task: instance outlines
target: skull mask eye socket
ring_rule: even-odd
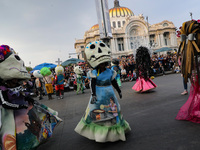
[[[19,56],[18,55],[14,55],[14,56],[19,62],[21,60]]]
[[[105,47],[105,44],[101,43],[100,44],[101,47]]]
[[[90,47],[90,49],[95,49],[95,45],[93,43]]]

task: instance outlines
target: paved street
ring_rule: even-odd
[[[123,97],[122,99],[118,99],[121,106],[122,113],[124,117],[129,123],[132,130],[127,136],[127,141],[125,142],[120,141],[112,143],[97,143],[79,135],[74,130],[74,129],[84,113],[90,96],[90,90],[86,90],[84,94],[76,95],[75,91],[65,92],[65,98],[62,100],[47,100],[47,97],[40,102],[59,112],[59,117],[63,119],[63,122],[56,128],[52,138],[46,143],[40,146],[37,150],[199,150],[200,146],[200,124],[197,124],[185,121],[177,121],[175,118],[181,106],[186,102],[188,95],[184,96],[180,95],[183,90],[182,77],[178,74],[171,74],[169,75],[156,77],[153,81],[159,86],[151,92],[142,94],[136,93],[131,89],[135,82],[128,82],[122,83],[122,91]]]

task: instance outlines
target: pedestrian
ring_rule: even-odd
[[[45,82],[45,87],[47,92],[48,98],[48,100],[54,99],[53,98],[52,96],[54,92],[53,90],[53,87],[52,82],[54,77],[53,77],[52,73],[49,68],[45,67],[42,68],[40,73],[42,74],[44,82]]]
[[[181,75],[183,79],[183,83],[184,91],[180,94],[183,95],[187,95],[188,93],[187,86],[187,82],[185,82],[185,77],[184,79],[183,74],[181,74]],[[175,65],[181,66],[181,57],[182,56],[178,57],[178,63]]]
[[[43,88],[41,79],[44,77],[40,74],[40,70],[35,70],[33,73],[34,77],[36,78],[35,81],[36,90],[38,91],[39,100],[42,100],[43,98]]]
[[[200,39],[197,37],[200,37],[200,25],[197,21],[193,20],[185,22],[184,22],[181,29],[181,34],[182,40],[179,48],[178,55],[182,55],[181,71],[183,75],[184,81],[184,83],[187,83],[189,78],[191,83],[190,93],[189,97],[187,101],[180,109],[176,117],[177,120],[185,120],[197,123],[200,123],[200,98],[199,100],[200,94],[200,76],[199,72],[200,70]]]
[[[149,51],[146,47],[142,47],[142,46],[138,48],[136,52],[136,68],[137,78],[136,82],[132,88],[134,91],[139,92],[144,92],[148,91],[157,87],[155,83],[149,78],[149,73],[148,75],[151,65],[151,61]]]
[[[159,61],[159,73],[162,73],[162,75],[165,75],[165,71],[163,65],[161,61]]]
[[[13,49],[6,45],[1,45],[0,48],[0,100],[0,135],[0,149],[5,150],[32,150],[37,148],[41,144],[48,140],[51,136],[55,128],[62,120],[54,114],[57,114],[57,112],[53,110],[31,98],[29,92],[25,91],[24,90],[21,85],[21,82],[28,80],[30,80],[30,75],[27,71],[24,64],[23,60],[15,53]],[[43,131],[48,131],[44,137]],[[45,121],[44,118],[48,118]]]
[[[183,79],[183,83],[184,91],[180,94],[183,95],[187,95],[188,93],[187,86],[187,82],[185,82],[185,79],[182,74],[181,75]]]
[[[120,106],[114,92],[113,87],[117,90],[120,98],[122,98],[122,94],[120,89],[115,78],[117,74],[114,70],[107,68],[107,66],[111,61],[111,57],[110,55],[111,51],[109,47],[104,43],[100,41],[96,41],[88,44],[85,49],[85,54],[88,62],[93,69],[89,73],[91,81],[91,91],[92,91],[90,100],[84,115],[80,122],[78,124],[75,129],[76,132],[83,136],[96,141],[97,142],[112,142],[120,140],[125,141],[125,133],[131,130],[128,123],[123,119],[121,113]],[[102,109],[101,105],[110,105],[109,97],[113,97],[114,101],[117,106],[117,112],[119,117],[119,121],[117,124],[112,120],[116,117],[111,117]]]

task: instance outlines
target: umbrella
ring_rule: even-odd
[[[57,65],[50,63],[43,63],[41,64],[40,64],[34,67],[33,70],[33,71],[36,70],[40,70],[44,67],[47,67],[51,69],[55,68]]]
[[[171,51],[172,49],[168,47],[165,47],[161,48],[153,52],[160,52],[167,51]]]
[[[84,62],[86,61],[79,59],[75,58],[71,58],[65,61],[60,65],[65,66],[66,66],[70,64],[75,64],[79,62]]]

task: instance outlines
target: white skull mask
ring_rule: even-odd
[[[77,66],[74,68],[74,72],[79,75],[83,74],[83,71],[81,67],[79,66]]]
[[[33,72],[33,76],[37,78],[43,78],[43,77],[40,72],[40,70],[36,70]]]
[[[94,68],[98,66],[98,65],[102,63],[109,62],[111,61],[111,51],[109,47],[104,43],[100,41],[97,41],[90,43],[86,46],[85,51],[86,57],[89,64]]]
[[[56,75],[63,74],[64,72],[64,68],[61,66],[57,66],[55,69]]]
[[[10,56],[0,63],[0,78],[4,79],[2,80],[18,79],[30,79],[30,75],[26,69],[24,65],[24,63],[22,59],[17,55],[13,53]]]

